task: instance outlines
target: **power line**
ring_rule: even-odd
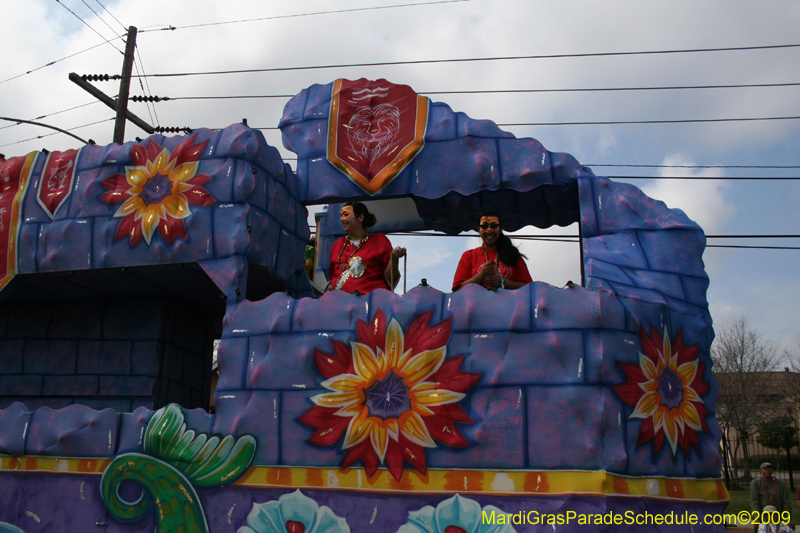
[[[99,0],[95,0],[96,3],[107,13],[122,27],[123,31],[127,32],[127,27],[122,24]]]
[[[694,123],[709,123],[730,122],[753,121],[790,120],[800,119],[800,116],[785,116],[783,117],[755,117],[733,118],[699,119],[654,120],[626,121],[592,121],[570,122],[541,122],[511,123],[496,123],[495,125],[499,127],[518,127],[541,126],[565,126],[588,125],[624,125],[647,124],[671,124]],[[254,129],[266,131],[271,130],[278,130],[278,127],[259,127]],[[585,164],[582,166],[618,166],[616,165],[597,165]]]
[[[78,15],[61,2],[61,0],[54,0],[60,5],[66,9],[74,16],[99,36],[106,41],[104,44],[107,43],[117,50],[119,52],[124,55],[125,54],[110,41],[112,40],[107,39]]]
[[[800,234],[746,234],[730,235],[721,234],[717,235],[704,235],[708,239],[796,239],[800,238]],[[384,233],[397,235],[412,236],[451,237],[472,238],[478,238],[478,234],[462,234],[452,235],[441,233],[433,233],[421,231],[388,231]],[[543,235],[521,234],[507,233],[508,236],[513,239],[529,239],[533,240],[546,239],[578,239],[580,235],[574,234],[552,235]],[[578,241],[569,241],[573,243]]]
[[[715,180],[745,181],[749,180],[754,181],[779,181],[783,180],[787,181],[800,180],[800,177],[777,177],[773,176],[757,177],[738,177],[692,176],[604,176],[611,179],[618,180],[626,179],[635,180],[692,180],[696,181]]]
[[[87,142],[82,139],[71,134],[66,132],[72,131],[101,123],[115,120],[115,118],[113,117],[108,119],[98,121],[71,128],[65,130],[59,129],[59,131],[55,133],[46,134],[10,143],[5,144],[0,146],[1,147],[9,146],[29,141],[40,139],[54,135],[58,134],[60,132],[73,136],[85,143]],[[18,119],[10,119],[16,121],[21,121]],[[29,121],[22,121],[25,122],[31,122]]]
[[[615,167],[646,168],[697,168],[701,169],[718,168],[731,168],[754,169],[793,169],[800,168],[800,165],[677,165],[655,164],[608,164],[610,163],[601,164],[587,163],[582,166],[595,167]]]
[[[97,17],[97,19],[104,23],[112,32],[112,33],[116,33],[112,27],[103,19],[101,17],[86,1],[87,0],[81,0],[84,5]]]
[[[421,91],[416,94],[424,95],[445,95],[468,94],[506,94],[539,93],[582,92],[640,91],[663,90],[696,89],[750,88],[762,88],[796,86],[800,86],[800,81],[790,83],[754,84],[716,85],[686,86],[625,87],[601,88],[574,88],[552,89],[524,89],[490,90],[444,91]],[[181,100],[205,100],[228,99],[256,99],[291,98],[296,95],[290,94],[279,94],[275,95],[231,95],[207,96],[162,97],[162,101]]]
[[[306,13],[266,17],[217,22],[180,26],[170,26],[162,28],[141,30],[140,32],[159,31],[172,31],[180,29],[185,29],[241,23],[304,17],[322,15],[357,12],[364,11],[421,6],[471,1],[469,0],[442,0],[440,1],[382,6],[357,8],[338,10]]]
[[[537,241],[560,242],[579,244],[579,235],[559,235],[543,236],[507,234],[512,239],[527,241]],[[706,248],[750,249],[779,250],[800,250],[800,246],[778,246],[754,245],[706,244]],[[800,235],[706,235],[706,239],[718,239],[737,238],[741,239],[758,238],[778,239],[789,238],[793,239],[800,238]],[[385,232],[394,235],[425,237],[447,237],[478,238],[478,235],[465,234],[451,235],[436,233],[408,232]]]
[[[738,122],[741,121],[759,121],[782,120],[789,120],[800,119],[800,116],[785,116],[783,117],[764,117],[730,118],[702,119],[653,120],[629,121],[596,121],[574,122],[552,122],[530,123],[497,123],[496,126],[509,127],[534,126],[563,126],[586,125],[619,125],[642,124],[667,124],[690,123]]]
[[[179,77],[205,75],[233,74],[288,71],[362,67],[410,65],[427,64],[476,62],[533,59],[550,59],[621,56],[673,54],[686,53],[719,52],[742,51],[794,48],[799,48],[800,44],[786,44],[784,45],[774,45],[743,47],[688,49],[642,51],[563,54],[517,56],[503,56],[480,58],[466,58],[385,62],[325,65],[294,67],[286,67],[215,71],[151,74],[152,77]]]
[[[76,106],[63,110],[39,116],[30,120],[39,120],[56,115],[73,110],[95,104],[100,102],[96,101],[91,102]],[[0,126],[0,130],[9,128],[17,126],[22,123],[19,122],[5,126],[1,127]]]
[[[57,60],[52,61],[46,64],[4,80],[0,82],[0,84],[5,83],[53,65],[62,61],[66,60],[94,49],[104,45],[107,41],[103,42],[95,45],[78,52],[72,54]],[[114,40],[122,38],[121,36],[117,36]]]

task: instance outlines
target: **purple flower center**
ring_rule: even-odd
[[[375,416],[385,420],[392,418],[397,418],[410,409],[410,401],[408,389],[403,379],[398,376],[392,371],[382,380],[378,381],[371,387],[365,390],[365,404],[368,408],[370,416]]]
[[[157,204],[172,193],[172,183],[166,175],[158,174],[149,179],[145,184],[142,191],[139,196],[145,203],[147,205]]]
[[[665,368],[658,380],[658,392],[662,399],[661,404],[671,409],[679,407],[683,399],[683,394],[684,390],[681,380],[678,375],[669,368]]]

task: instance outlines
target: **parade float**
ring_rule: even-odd
[[[713,414],[718,391],[709,356],[713,333],[706,295],[708,279],[701,260],[706,238],[697,223],[632,186],[596,176],[568,154],[550,152],[532,138],[517,139],[488,120],[476,120],[399,85],[365,79],[310,86],[288,101],[280,125],[285,146],[298,156],[293,170],[259,132],[240,124],[178,137],[152,136],[141,141],[0,159],[0,523],[0,531],[361,532],[686,531],[689,516],[699,517],[691,531],[723,531],[702,518],[723,512],[729,496],[720,477],[719,426]],[[453,294],[418,286],[401,296],[384,289],[359,296],[336,291],[319,296],[304,269],[309,205],[336,204],[349,200],[394,201],[398,215],[379,223],[377,231],[437,230],[453,234],[473,229],[477,215],[488,207],[501,211],[505,230],[579,223],[583,282],[560,289],[538,281],[512,291],[488,291],[473,284]],[[316,228],[317,280],[323,275],[332,243],[343,231],[336,218],[322,215]],[[219,337],[219,373],[211,413],[213,343]],[[646,515],[673,516],[670,524],[640,525]]]

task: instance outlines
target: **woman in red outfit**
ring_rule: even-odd
[[[399,247],[393,248],[386,236],[380,233],[371,233],[367,230],[377,222],[376,218],[363,203],[355,201],[344,204],[340,212],[340,220],[347,235],[337,240],[332,247],[329,272],[331,290],[342,290],[350,293],[365,294],[380,288],[393,290],[392,281],[395,285],[399,279],[398,259],[406,254],[405,248]]]
[[[454,279],[452,291],[456,291],[470,283],[480,284],[491,291],[499,288],[510,289],[517,289],[532,281],[523,256],[507,236],[503,234],[499,214],[494,211],[485,211],[479,219],[479,233],[483,242],[481,247],[465,252],[460,259]]]

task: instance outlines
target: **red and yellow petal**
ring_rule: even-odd
[[[343,445],[343,449],[350,448],[362,442],[370,436],[375,423],[373,419],[366,416],[366,407],[364,410],[356,416],[352,417],[348,426]]]
[[[195,176],[199,167],[199,163],[195,162],[190,162],[181,164],[175,167],[169,175],[169,179],[174,183],[181,183],[186,181]]]
[[[130,198],[124,202],[122,206],[115,213],[114,217],[123,217],[133,213],[138,213],[145,205],[144,201],[140,197],[136,196]]]
[[[370,430],[370,440],[377,455],[380,461],[383,462],[386,455],[389,439],[387,431],[385,427],[378,423],[373,423]]]
[[[697,372],[698,366],[698,360],[695,359],[694,361],[688,362],[681,365],[677,368],[677,373],[681,380],[684,386],[690,386],[694,380]]]
[[[406,380],[407,384],[412,386],[424,380],[428,377],[436,372],[441,366],[444,360],[446,348],[444,347],[435,350],[425,351],[417,354],[409,359],[404,366],[402,366],[398,375]]]
[[[659,378],[659,373],[656,365],[647,355],[639,353],[639,365],[644,375],[647,380],[653,380]]]
[[[314,396],[310,400],[318,406],[335,408],[339,409],[353,405],[361,402],[362,397],[359,391],[353,391],[351,392],[342,392],[326,393]]]
[[[369,379],[374,377],[379,373],[380,365],[373,351],[363,344],[355,342],[351,342],[353,361],[356,373],[363,378]]]
[[[410,440],[424,447],[431,448],[437,447],[431,436],[421,416],[414,412],[409,411],[401,416],[399,423],[401,434]]]
[[[171,195],[163,199],[159,205],[163,207],[167,213],[175,218],[187,218],[191,213],[188,202],[185,196],[181,194],[171,194]]]
[[[387,328],[384,352],[385,357],[383,365],[387,368],[393,368],[400,367],[404,364],[406,359],[410,354],[406,353],[404,346],[404,336],[403,331],[396,319],[392,319]]]
[[[409,391],[409,395],[412,401],[412,405],[435,406],[458,402],[466,396],[464,393],[459,393],[443,389],[428,389],[428,390],[417,388],[423,384],[419,384]],[[430,382],[425,382],[426,386]]]
[[[646,392],[639,400],[636,405],[633,412],[630,416],[632,418],[645,418],[651,416],[661,404],[661,396],[656,392]]]
[[[366,379],[360,376],[351,374],[343,374],[322,382],[321,386],[333,391],[347,392],[360,391],[364,389],[367,383]]]
[[[700,421],[700,416],[693,404],[688,402],[682,402],[679,409],[681,416],[681,418],[687,426],[697,431],[702,431],[702,425]]]

